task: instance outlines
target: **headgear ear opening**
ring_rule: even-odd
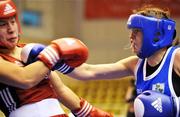
[[[175,35],[175,21],[174,21],[170,19],[163,19],[165,18],[160,19],[153,17],[145,16],[137,14],[134,14],[130,16],[127,23],[128,28],[137,28],[141,29],[143,34],[143,38],[141,50],[137,53],[138,57],[142,58],[146,58],[150,56],[158,50],[164,47],[166,47],[170,45],[172,45],[173,39],[173,38]]]
[[[177,35],[176,29],[174,30],[173,39],[177,38],[176,37],[176,33]]]
[[[155,34],[155,36],[153,40],[154,43],[158,42],[159,41],[160,41],[161,32],[159,31],[158,30]]]

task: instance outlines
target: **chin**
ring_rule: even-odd
[[[6,47],[11,50],[15,48],[16,46],[17,45],[13,45]]]
[[[137,50],[136,49],[132,49],[133,54],[134,53],[137,53]]]
[[[133,53],[137,55],[138,53],[138,51],[134,50],[133,49]]]

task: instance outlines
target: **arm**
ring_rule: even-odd
[[[180,75],[180,67],[179,63],[180,59],[180,51],[179,49],[175,55],[174,62],[174,63],[173,67],[175,71],[178,75],[179,77]]]
[[[136,97],[136,93],[134,92],[136,92],[135,85],[135,81],[136,80],[132,79],[131,78],[130,83],[127,89],[125,97],[126,102],[133,102],[134,98]]]
[[[70,89],[65,85],[64,84],[61,79],[56,72],[51,72],[50,79],[54,89],[55,89],[56,94],[58,95],[58,99],[59,99],[61,103],[71,110],[76,110],[74,109],[80,108],[80,103],[79,105],[80,99],[71,89]]]
[[[21,59],[27,66],[23,68],[16,65],[12,63],[6,61],[2,59],[0,59],[0,65],[2,66],[0,69],[0,82],[5,84],[24,89],[30,88],[34,86],[40,82],[49,71],[49,69],[52,69],[57,62],[62,58],[68,58],[72,56],[74,59],[72,60],[79,60],[79,57],[81,57],[81,61],[77,62],[75,63],[70,61],[68,62],[75,66],[76,66],[82,63],[80,62],[86,60],[87,58],[88,52],[87,48],[82,42],[77,39],[71,38],[61,38],[63,39],[59,39],[52,41],[50,45],[46,47],[44,45],[40,44],[31,43],[24,46],[21,52]],[[43,62],[38,61],[34,63],[33,62],[37,60],[37,58]]]
[[[130,86],[129,86],[126,93],[125,98],[125,99],[128,103],[129,101],[132,97],[132,92],[133,94],[134,87]]]
[[[123,59],[115,63],[107,64],[96,64],[98,65],[83,64],[79,67],[75,69],[75,70],[68,74],[69,76],[80,80],[89,80],[102,79],[106,79],[121,78],[126,76],[130,76],[134,75],[134,70],[137,63],[138,59],[136,56],[132,56],[125,59]]]
[[[11,63],[2,59],[0,59],[0,82],[6,84],[16,87],[20,88],[25,89],[29,88],[39,83],[49,71],[48,67],[42,62],[38,61],[29,65],[25,67],[20,67],[17,65],[13,63]]]
[[[54,89],[55,89],[56,92],[58,96],[58,98],[66,107],[70,109],[73,114],[77,117],[87,116],[94,117],[113,117],[112,115],[102,110],[92,106],[92,105],[85,100],[81,98],[80,98],[70,89],[66,86],[63,84],[58,75],[54,72],[52,73],[51,74],[50,79]]]

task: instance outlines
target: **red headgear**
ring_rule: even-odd
[[[12,0],[0,0],[0,19],[3,18],[8,18],[14,16],[15,16],[17,24],[18,24],[18,28],[20,34],[21,31],[20,24],[18,19],[18,15],[16,7]]]

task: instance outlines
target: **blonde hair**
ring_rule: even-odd
[[[148,4],[150,5],[145,5],[138,9],[134,10],[133,9],[133,13],[140,14],[146,16],[150,16],[158,18],[164,18],[169,19],[170,17],[170,10],[167,8],[161,8],[154,5]]]

